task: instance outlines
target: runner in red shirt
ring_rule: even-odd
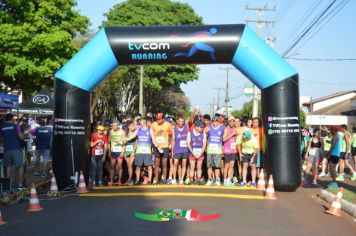
[[[105,160],[106,155],[108,146],[108,139],[106,135],[102,132],[106,129],[102,126],[100,124],[97,128],[97,132],[94,132],[91,137],[91,141],[90,145],[91,149],[91,179],[93,186],[96,186],[96,182],[99,186],[102,186],[103,168],[103,164]],[[98,182],[97,183],[96,181],[96,176],[98,176]]]

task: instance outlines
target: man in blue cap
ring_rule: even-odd
[[[247,176],[247,171],[249,164],[251,167],[252,183],[252,187],[256,187],[256,157],[258,150],[258,142],[255,137],[251,135],[251,131],[247,130],[246,129],[243,133],[242,137],[238,138],[236,142],[237,142],[237,144],[240,160],[243,164],[242,174],[243,180],[241,184],[242,186],[246,186],[247,184],[246,178]]]

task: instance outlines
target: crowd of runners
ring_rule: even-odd
[[[162,112],[153,116],[149,112],[145,117],[137,116],[121,121],[105,122],[96,126],[91,138],[91,176],[90,180],[93,185],[103,185],[104,178],[110,187],[115,184],[119,185],[148,184],[198,184],[231,186],[239,183],[245,187],[250,179],[251,186],[256,186],[256,177],[263,166],[262,145],[263,136],[259,118],[247,119],[241,119],[230,116],[226,119],[221,115],[217,115],[212,118],[208,115],[194,115],[188,120],[181,116],[167,118]],[[103,177],[103,170],[109,174]]]
[[[337,181],[341,182],[345,180],[345,166],[348,169],[351,181],[356,180],[356,171],[355,167],[356,159],[356,127],[353,127],[352,132],[348,131],[347,125],[341,125],[339,126],[333,126],[327,127],[323,126],[319,129],[307,129],[305,128],[301,130],[301,143],[302,163],[305,176],[305,184],[311,183],[312,184],[317,184],[317,177],[332,176],[332,181],[328,187],[334,188],[338,187]],[[320,168],[321,170],[319,175]]]

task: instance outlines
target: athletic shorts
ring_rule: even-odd
[[[310,154],[310,152],[309,153],[309,164],[310,162],[313,166],[315,163],[319,163],[321,159],[321,155],[320,150],[318,150],[312,149],[311,151],[314,150],[315,150],[315,154]]]
[[[340,158],[341,160],[345,160],[345,152],[341,152],[340,154]],[[347,159],[351,161],[352,159],[351,153],[348,153],[347,157],[349,158]]]
[[[207,154],[207,167],[209,168],[213,167],[217,168],[221,168],[222,154]]]
[[[14,149],[16,150],[5,151],[4,154],[3,164],[4,166],[8,166],[23,167],[24,165],[24,158],[23,151],[20,149]]]
[[[44,162],[47,163],[49,159],[50,151],[50,149],[43,149],[41,150],[37,150],[35,151],[37,159],[38,158],[40,158],[42,156]]]
[[[152,164],[152,155],[150,154],[140,154],[136,153],[135,156],[135,160],[134,164],[138,167],[147,166],[151,166]]]
[[[169,148],[163,148],[162,147],[163,151],[164,152],[160,153],[157,148],[154,148],[154,156],[157,158],[161,158],[165,157],[163,158],[168,158],[169,156]]]
[[[243,154],[242,158],[242,162],[245,163],[249,163],[250,162],[253,155],[251,154]],[[255,156],[254,160],[254,164],[256,164],[257,160],[255,159],[257,159]]]
[[[356,156],[356,147],[352,147],[351,150],[352,156]]]
[[[111,152],[111,159],[119,159],[121,154],[121,152]]]
[[[264,161],[263,160],[263,153],[262,151],[258,151],[256,157],[256,167],[258,168],[262,168],[263,166]]]
[[[334,164],[338,164],[340,158],[338,156],[330,155],[329,159],[329,163],[330,162]]]
[[[184,159],[184,160],[188,159],[189,154],[187,153],[174,153],[174,159],[179,159],[177,160]]]
[[[204,160],[204,156],[202,156],[198,158],[197,158],[193,156],[189,156],[189,160],[192,161],[196,160],[199,161],[203,161]]]
[[[235,161],[236,157],[237,159],[237,154],[224,154],[224,157],[223,158],[225,163],[228,163],[232,161]]]

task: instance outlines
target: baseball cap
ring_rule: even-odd
[[[105,129],[105,127],[101,125],[99,125],[98,127],[97,125],[97,130],[104,131]]]
[[[243,136],[246,138],[251,138],[251,132],[249,130],[245,130],[243,133]]]
[[[200,121],[195,121],[195,123],[194,123],[196,127],[198,127],[203,128],[204,126],[204,124]]]

